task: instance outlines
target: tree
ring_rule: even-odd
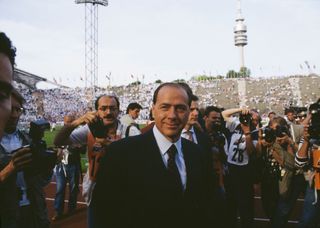
[[[251,73],[250,69],[249,69],[245,67],[241,67],[240,69],[239,76],[243,78],[247,78],[250,77]]]
[[[141,82],[140,81],[136,81],[131,83],[127,86],[136,86],[141,84]]]
[[[183,79],[177,79],[173,81],[174,83],[185,82],[187,82]]]
[[[158,78],[155,82],[155,83],[160,84],[163,82],[159,79]]]
[[[233,70],[229,70],[226,75],[226,78],[238,78],[239,74],[239,73]]]

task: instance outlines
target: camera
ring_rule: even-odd
[[[247,125],[251,125],[252,120],[252,116],[251,114],[247,114],[243,115],[245,114],[240,114],[239,119],[240,123],[249,126]]]
[[[320,102],[318,101],[317,103],[311,104],[309,108],[309,112],[311,115],[311,121],[308,130],[309,135],[310,133],[310,138],[313,139],[320,140]]]
[[[219,131],[213,131],[213,132],[209,134],[209,137],[212,144],[212,146],[224,146],[225,142],[225,138],[223,133]]]
[[[93,122],[89,124],[89,128],[92,134],[95,138],[104,138],[106,136],[106,132],[107,128],[104,124],[103,121],[103,119],[99,117],[96,117],[96,120]]]
[[[269,127],[264,128],[263,133],[263,135],[262,135],[266,142],[271,143],[275,141],[278,136],[280,138],[286,136],[284,135],[289,135],[289,131],[287,127],[285,126],[278,125],[275,130]]]
[[[48,149],[46,143],[43,139],[45,130],[51,129],[50,128],[50,123],[47,121],[43,119],[38,119],[40,120],[32,121],[30,124],[30,129],[29,134],[30,140],[31,142],[29,146],[31,150],[33,158],[33,159],[30,170],[29,171],[33,172],[44,171],[42,170],[47,170],[55,165],[57,157],[55,152],[52,150]]]

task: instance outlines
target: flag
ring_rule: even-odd
[[[83,81],[83,79],[84,78],[80,77],[80,80]]]
[[[310,65],[309,65],[308,61],[303,62],[305,63],[308,69],[310,69]]]
[[[132,80],[134,77],[132,73],[131,76]]]
[[[300,63],[300,69],[303,70],[303,67]]]
[[[110,71],[108,75],[106,75],[106,77],[110,82],[111,73]]]

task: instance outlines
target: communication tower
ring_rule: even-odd
[[[239,47],[240,53],[240,69],[243,67],[245,67],[244,60],[244,46],[247,45],[247,37],[246,33],[247,31],[247,27],[244,23],[244,17],[242,16],[241,7],[241,0],[237,0],[238,5],[236,21],[236,24],[234,28],[234,32],[235,46]]]

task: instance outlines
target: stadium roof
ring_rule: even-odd
[[[64,86],[48,80],[47,79],[30,73],[16,68],[14,70],[14,80],[19,83],[21,83],[25,85],[31,89],[37,89],[35,85],[39,82],[44,82],[55,85],[59,87],[66,87]]]

